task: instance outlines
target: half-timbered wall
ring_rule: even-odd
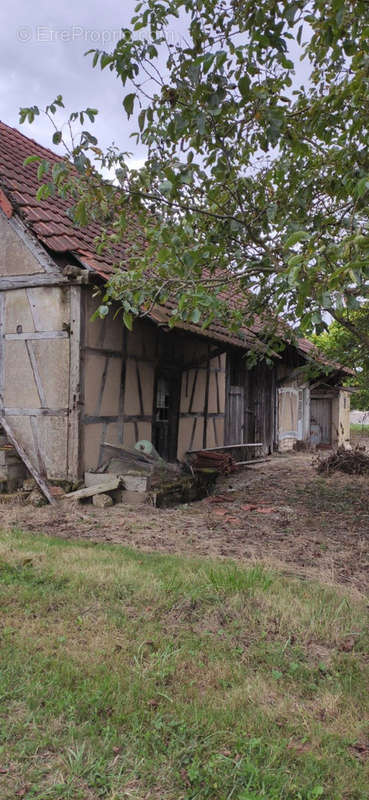
[[[214,344],[210,344],[192,337],[186,337],[182,342],[182,352],[183,370],[182,374],[178,442],[178,457],[181,458],[189,450],[218,446],[224,444],[225,392],[225,354],[212,355],[215,349]]]
[[[115,317],[111,314],[103,320],[91,320],[98,301],[92,296],[90,288],[83,288],[83,305],[84,329],[82,349],[82,381],[81,408],[83,469],[95,469],[103,457],[103,442],[120,443],[131,449],[138,439],[154,439],[153,414],[157,375],[165,369],[178,374],[179,383],[177,456],[180,460],[189,449],[217,446],[224,443],[225,381],[225,356],[216,345],[186,332],[162,330],[149,320],[136,320],[132,332],[125,330],[120,313]]]
[[[71,287],[44,285],[41,283],[56,280],[57,270],[41,252],[32,239],[28,239],[21,224],[0,216],[0,411],[14,437],[28,455],[31,463],[41,476],[52,479],[65,479],[69,474],[74,476],[73,451],[69,452],[70,437],[68,412],[70,399],[70,331],[73,326],[71,316]],[[20,288],[22,281],[27,285]]]
[[[275,394],[276,390],[275,377],[275,368],[263,362],[258,363],[255,367],[249,369],[244,353],[236,351],[228,355],[227,364],[227,387],[226,444],[233,444],[263,442],[263,452],[267,454],[273,451],[275,440]]]

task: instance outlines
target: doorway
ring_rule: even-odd
[[[310,415],[311,431],[311,437],[314,444],[330,445],[332,441],[332,402],[331,398],[315,397],[317,398],[311,397],[311,411]]]
[[[245,360],[240,354],[230,354],[227,359],[227,394],[226,413],[225,436],[225,444],[240,444],[247,441],[245,426],[245,399],[246,377],[246,369]]]
[[[153,442],[154,446],[162,458],[168,461],[175,461],[177,456],[178,422],[180,390],[180,373],[174,370],[170,370],[160,369],[156,376],[154,395],[153,424]]]

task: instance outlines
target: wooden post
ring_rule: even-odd
[[[70,286],[70,345],[69,384],[69,407],[68,430],[68,453],[67,460],[68,478],[71,480],[78,480],[80,476],[80,406],[81,380],[81,287],[77,286]]]

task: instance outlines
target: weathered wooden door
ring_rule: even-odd
[[[177,451],[178,425],[180,387],[180,374],[175,370],[160,370],[157,375],[154,397],[153,432],[153,444],[161,456],[168,461],[176,461]]]
[[[332,402],[330,398],[311,398],[311,425],[315,425],[319,426],[320,438],[320,444],[331,444],[332,438]]]
[[[245,435],[245,361],[239,355],[233,355],[228,357],[227,370],[227,400],[226,415],[225,438],[225,444],[240,444],[246,442]]]

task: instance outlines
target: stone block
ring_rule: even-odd
[[[110,482],[113,477],[119,477],[111,473],[101,473],[85,472],[84,477],[84,482],[86,489],[94,486],[101,485],[107,482]]]
[[[113,494],[115,502],[133,505],[141,505],[147,502],[148,496],[147,492],[141,492],[129,490],[121,489],[117,489]]]
[[[100,494],[94,495],[92,498],[92,502],[95,507],[101,508],[105,508],[113,505],[113,500],[111,496],[108,494],[102,493]]]

